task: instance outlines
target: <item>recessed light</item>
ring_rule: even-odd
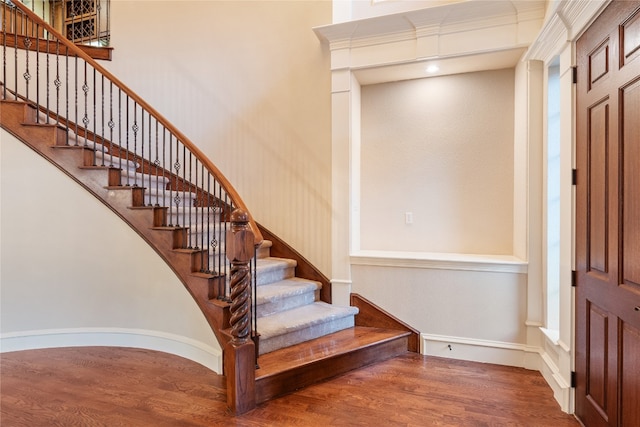
[[[426,68],[426,72],[431,73],[435,73],[439,71],[439,67],[436,65],[430,65]]]

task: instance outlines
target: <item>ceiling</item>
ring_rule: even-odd
[[[495,70],[515,67],[527,48],[518,48],[454,57],[440,58],[376,67],[370,67],[352,71],[361,85],[368,85],[387,82],[439,76],[489,70]],[[440,69],[436,72],[427,72],[427,67],[434,64]]]
[[[342,64],[332,63],[334,67],[343,68],[347,65],[362,85],[443,75],[515,67],[542,26],[547,4],[546,0],[461,0],[444,2],[427,2],[433,6],[338,23],[314,28],[318,37],[329,44],[332,51],[349,51],[348,55],[341,54]],[[428,73],[424,70],[433,63],[439,67],[438,73]],[[430,47],[428,51],[419,51],[425,44]],[[398,4],[412,4],[398,0]]]

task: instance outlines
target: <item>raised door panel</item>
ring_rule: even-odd
[[[622,152],[621,179],[622,195],[620,199],[621,221],[621,234],[620,239],[621,261],[620,278],[619,283],[631,288],[640,293],[640,119],[637,114],[640,109],[640,78],[625,87],[621,91],[620,113],[622,124],[622,133],[621,138]]]
[[[609,106],[608,99],[606,98],[589,108],[588,118],[589,122],[587,140],[588,138],[588,186],[589,196],[587,200],[587,214],[588,269],[589,273],[604,274],[608,273],[608,225],[609,219],[608,198],[608,162],[609,122]]]
[[[640,360],[638,356],[640,353],[640,330],[632,325],[625,323],[621,323],[620,355],[620,408],[621,408],[619,421],[621,426],[637,426],[640,419],[640,374]]]

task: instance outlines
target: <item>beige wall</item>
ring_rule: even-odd
[[[329,57],[311,27],[331,23],[331,1],[115,1],[111,3],[114,60],[105,66],[145,99],[204,151],[228,178],[243,198],[256,220],[284,239],[328,275],[330,267],[331,137],[330,95],[331,91]]]
[[[331,171],[330,74],[327,55],[311,28],[331,21],[331,2],[321,1],[122,1],[111,2],[113,61],[102,64],[173,123],[212,159],[238,190],[257,220],[297,248],[323,271],[330,269],[330,193]],[[48,345],[128,345],[154,348],[189,357],[219,371],[220,348],[197,305],[173,273],[135,233],[83,189],[2,132],[2,205],[1,316],[2,351]],[[55,218],[55,227],[44,218]]]
[[[361,150],[361,250],[436,252],[501,255],[511,255],[513,238],[513,177],[514,69],[504,69],[363,86],[361,98],[362,119]],[[412,213],[413,224],[406,224],[406,212]]]
[[[32,347],[87,345],[125,345],[159,349],[192,358],[219,372],[220,347],[200,310],[186,289],[171,270],[135,232],[94,197],[52,165],[2,129],[0,160],[1,164],[0,273],[0,333],[2,337],[2,351]]]

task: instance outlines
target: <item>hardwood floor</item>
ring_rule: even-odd
[[[0,423],[3,427],[28,426],[303,426],[523,426],[559,427],[580,425],[572,416],[562,413],[549,388],[539,373],[522,369],[423,356],[411,353],[352,372],[265,403],[245,415],[234,417],[225,409],[225,383],[222,377],[194,362],[173,355],[141,349],[102,347],[81,347],[22,351],[0,354]]]

